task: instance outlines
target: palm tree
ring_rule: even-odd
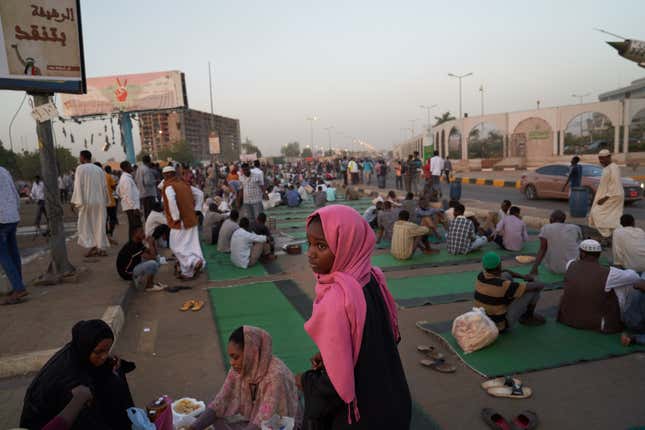
[[[437,126],[443,123],[457,119],[448,111],[439,116],[434,117],[436,121],[435,125],[433,126]]]

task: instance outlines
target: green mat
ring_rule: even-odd
[[[392,270],[408,269],[411,267],[426,267],[439,266],[469,262],[480,262],[485,252],[492,251],[498,252],[500,256],[505,257],[524,254],[536,254],[539,249],[539,241],[530,241],[525,243],[522,251],[518,252],[513,252],[501,250],[495,243],[489,243],[479,250],[470,253],[465,255],[454,255],[450,254],[443,248],[439,254],[426,255],[418,251],[414,254],[412,258],[407,260],[397,260],[389,253],[385,253],[372,256],[372,264],[381,268],[385,271]]]
[[[202,250],[207,263],[206,267],[209,280],[214,281],[232,280],[250,277],[258,277],[267,275],[267,272],[263,265],[259,263],[249,268],[245,269],[239,268],[233,265],[230,260],[230,254],[218,252],[217,245],[211,245],[202,243]]]
[[[292,372],[297,373],[308,369],[310,365],[309,359],[313,356],[317,349],[303,328],[304,319],[272,281],[225,288],[212,288],[208,290],[221,348],[225,363],[229,363],[226,354],[226,346],[231,332],[243,325],[259,326],[271,334],[273,342],[273,353],[285,362]]]
[[[398,304],[402,307],[414,307],[449,303],[473,300],[475,280],[480,271],[464,271],[457,273],[453,273],[391,279],[387,281],[389,289]],[[555,274],[540,266],[538,281],[548,284],[547,290],[561,288],[564,276]],[[519,267],[513,267],[512,270],[526,275],[532,266],[528,265]]]
[[[450,332],[450,322],[435,324],[420,322],[416,325],[424,331],[437,335],[450,346],[463,362],[475,372],[485,377],[494,377],[563,366],[585,361],[599,360],[645,350],[645,345],[623,347],[620,341],[620,334],[603,334],[591,331],[577,329],[558,323],[552,318],[548,318],[545,326],[531,327],[519,325],[513,328],[511,332],[500,335],[494,343],[483,349],[469,354],[464,354]]]

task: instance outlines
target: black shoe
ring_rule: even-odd
[[[533,314],[526,316],[522,316],[519,321],[520,324],[528,326],[538,326],[543,325],[547,322],[546,321],[544,317],[538,314],[533,313]]]

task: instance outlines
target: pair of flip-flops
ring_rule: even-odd
[[[532,430],[537,428],[539,422],[537,414],[531,410],[526,410],[520,413],[510,422],[502,415],[498,412],[490,408],[484,408],[481,413],[481,416],[484,421],[491,429],[500,430]]]
[[[182,306],[179,311],[185,312],[191,310],[194,312],[200,311],[203,307],[205,303],[204,301],[200,300],[187,300]]]
[[[507,376],[491,379],[486,381],[481,384],[481,387],[491,396],[504,398],[525,399],[531,397],[532,393],[532,389],[528,387],[525,387],[520,379]]]
[[[439,352],[432,346],[422,345],[417,346],[417,350],[425,355],[430,358],[421,360],[420,364],[442,373],[453,373],[457,370],[455,366],[446,362],[443,354]]]

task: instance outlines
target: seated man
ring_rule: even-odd
[[[518,323],[533,326],[545,324],[545,318],[534,312],[540,297],[540,293],[544,285],[533,281],[531,275],[523,275],[507,270],[502,270],[501,258],[494,252],[487,252],[482,259],[483,271],[478,274],[475,286],[475,307],[483,307],[488,317],[497,325],[500,334]],[[514,282],[514,278],[522,279],[529,282]]]
[[[239,216],[239,212],[235,209],[230,212],[229,218],[223,222],[219,232],[217,244],[217,251],[226,253],[230,252],[230,246],[231,238],[233,234],[239,227],[238,222]]]
[[[316,192],[314,192],[312,196],[313,196],[314,204],[317,207],[324,207],[327,202],[327,193],[323,190],[323,186],[319,185]]]
[[[539,236],[540,242],[540,248],[531,271],[532,275],[537,276],[539,265],[544,262],[545,267],[553,273],[562,274],[566,273],[566,264],[577,257],[578,253],[578,245],[582,239],[582,233],[579,226],[565,223],[566,217],[565,213],[560,210],[555,210],[550,216],[550,224],[545,225],[541,228]]]
[[[394,207],[390,201],[385,201],[383,204],[383,210],[378,213],[377,218],[377,226],[379,230],[377,237],[377,244],[383,239],[387,242],[392,242],[392,236],[394,223],[398,220],[400,209]]]
[[[477,236],[474,222],[464,216],[465,208],[463,204],[457,203],[453,209],[455,217],[453,221],[449,224],[447,236],[446,235],[448,253],[456,255],[460,255],[467,254],[484,246],[489,240],[484,236]]]
[[[421,226],[409,221],[409,213],[405,210],[399,211],[398,221],[394,222],[391,246],[391,253],[395,259],[406,260],[411,258],[417,248],[421,249],[425,254],[439,253],[439,250],[432,249],[427,238],[428,228]]]
[[[228,216],[219,212],[217,204],[213,202],[209,206],[205,216],[204,215],[203,229],[203,233],[206,239],[207,243],[212,244],[216,244],[218,240],[219,230],[223,221],[228,218]]]
[[[510,200],[503,200],[498,211],[499,221],[503,220],[509,213],[509,211],[512,206],[512,204]]]
[[[624,346],[635,344],[645,345],[645,281],[641,281],[633,284],[633,289],[626,288],[627,297],[623,306],[621,306],[622,318],[625,326],[629,332],[621,334],[621,341]]]
[[[287,206],[292,207],[297,207],[301,204],[302,200],[300,195],[293,185],[290,185],[286,195]]]
[[[275,258],[275,246],[273,237],[267,225],[266,226],[267,217],[265,213],[260,213],[257,218],[256,222],[253,227],[254,233],[260,235],[267,236],[267,242],[270,246],[271,256]]]
[[[154,282],[154,277],[160,266],[157,260],[157,253],[155,243],[155,239],[152,237],[146,239],[144,229],[141,225],[136,225],[132,227],[132,235],[130,241],[125,244],[119,252],[116,262],[116,267],[119,274],[124,280],[132,280],[136,289],[150,292],[163,290],[165,286]]]
[[[599,260],[602,250],[600,243],[594,240],[589,239],[581,242],[579,246],[579,259],[568,262],[564,282],[564,288],[560,303],[557,321],[575,328],[598,331],[605,333],[616,333],[622,330],[620,306],[616,287],[625,285],[624,280],[632,283],[638,279],[637,275],[624,274],[625,271],[600,265]]]
[[[298,192],[300,196],[302,201],[307,201],[309,198],[309,194],[306,188],[307,187],[307,183],[306,182],[298,185]]]
[[[346,190],[346,200],[350,201],[355,200],[359,200],[360,196],[360,195],[357,189],[353,187],[347,187]]]
[[[431,207],[429,201],[422,198],[419,202],[418,206],[415,210],[416,217],[420,225],[426,226],[434,236],[442,240],[443,238],[437,229],[437,225],[442,224],[447,230],[447,224],[442,209]]]
[[[614,230],[612,243],[613,259],[613,264],[624,268],[634,270],[638,272],[645,272],[645,231],[635,226],[635,221],[633,216],[629,214],[624,214],[620,219],[621,226]]]
[[[242,268],[247,268],[256,264],[261,257],[271,255],[270,247],[267,241],[267,236],[259,235],[250,232],[250,223],[247,217],[240,218],[239,228],[232,234],[230,247],[231,251],[231,262],[236,266]]]
[[[410,215],[410,221],[415,222],[417,221],[416,216],[416,209],[418,205],[416,201],[412,192],[407,192],[405,199],[401,203],[401,208],[407,211]]]
[[[368,207],[364,212],[363,217],[368,223],[372,228],[377,229],[378,225],[377,217],[379,212],[383,210],[384,207],[383,202],[379,202],[374,205]]]
[[[332,202],[336,201],[336,188],[332,187],[334,186],[328,186],[326,190],[326,198],[327,202]]]
[[[528,241],[528,235],[526,225],[520,216],[520,208],[516,206],[512,206],[509,210],[509,214],[499,221],[495,231],[495,242],[503,249],[513,251],[521,251],[523,246],[524,242]]]
[[[391,202],[392,206],[395,207],[400,207],[402,206],[398,199],[394,190],[390,190],[387,195],[385,200]]]

